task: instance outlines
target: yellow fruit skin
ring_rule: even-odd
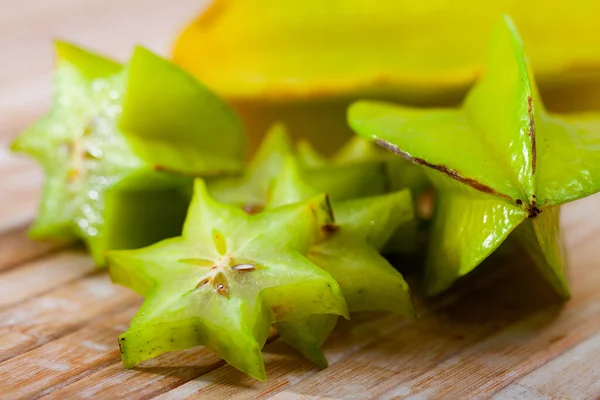
[[[481,72],[488,38],[495,23],[502,14],[508,13],[519,26],[538,81],[545,105],[551,111],[579,111],[600,108],[600,46],[596,45],[598,35],[596,20],[600,6],[595,0],[574,0],[567,2],[504,0],[483,3],[472,0],[438,0],[424,1],[396,0],[292,1],[270,0],[213,0],[210,7],[180,35],[173,52],[174,62],[189,71],[231,103],[241,115],[249,132],[251,148],[255,148],[266,129],[275,119],[285,122],[293,136],[310,138],[322,151],[329,152],[350,135],[343,112],[349,102],[357,98],[383,100],[421,106],[444,106],[457,104]]]

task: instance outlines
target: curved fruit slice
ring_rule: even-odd
[[[478,7],[476,12],[465,12],[479,5],[471,0],[448,3],[436,2],[415,4],[407,1],[386,0],[375,3],[363,0],[351,0],[325,4],[317,0],[290,3],[273,0],[216,0],[208,10],[184,30],[174,50],[174,60],[208,83],[219,92],[230,98],[255,98],[282,99],[332,96],[397,94],[405,100],[414,100],[423,97],[433,98],[442,93],[457,89],[464,90],[476,77],[484,61],[486,40],[496,19],[508,12],[523,28],[523,36],[530,45],[530,56],[536,71],[545,81],[563,77],[565,73],[589,72],[589,66],[600,65],[600,52],[590,46],[588,26],[594,23],[591,11],[597,4],[589,0],[577,0],[573,3],[558,5],[546,13],[538,3],[497,2],[487,7]],[[548,26],[563,26],[559,33],[552,30]],[[426,25],[427,35],[422,33]]]
[[[307,141],[301,141],[298,146],[298,157],[301,164],[314,169],[322,169],[334,165],[350,165],[371,162],[383,162],[389,191],[397,191],[408,188],[412,191],[415,207],[419,206],[420,197],[431,185],[423,169],[406,160],[392,155],[370,141],[361,137],[356,136],[351,139],[337,152],[328,158],[320,154]],[[412,219],[398,228],[384,249],[384,253],[412,253],[418,249],[418,236],[426,234],[424,224],[416,219]]]
[[[131,64],[125,69],[115,62],[64,42],[56,42],[57,58],[54,101],[48,114],[14,140],[12,150],[30,153],[44,168],[46,178],[39,215],[31,230],[32,237],[54,239],[84,239],[98,265],[104,263],[102,252],[107,249],[140,247],[180,233],[187,205],[181,190],[191,184],[191,180],[156,170],[178,166],[158,162],[165,161],[162,152],[151,151],[152,144],[149,137],[158,135],[156,129],[160,129],[181,140],[181,146],[187,150],[180,158],[196,161],[202,158],[206,150],[199,145],[215,140],[209,136],[216,132],[198,129],[207,119],[198,120],[190,110],[221,107],[223,103],[211,96],[188,75],[145,50],[137,49]],[[169,98],[174,104],[188,101],[188,106],[157,110],[156,87],[149,84],[147,89],[139,89],[138,80],[147,77],[148,73],[170,87]],[[235,118],[227,113],[215,114],[215,126],[235,125]],[[234,152],[213,152],[228,161]],[[123,120],[128,130],[124,135],[118,124]],[[184,124],[177,118],[186,118],[187,127],[179,131]],[[127,140],[128,135],[135,135],[135,144]],[[146,110],[145,121],[140,123],[142,110]],[[224,137],[240,134],[222,132]],[[178,122],[167,129],[174,117]],[[182,140],[187,137],[191,140],[184,145]],[[172,92],[176,88],[182,89],[179,94]],[[222,166],[236,163],[225,161]],[[204,168],[214,168],[207,163]]]
[[[251,213],[260,212],[271,197],[270,192],[274,181],[279,174],[287,158],[295,157],[293,147],[284,126],[280,124],[276,124],[270,129],[261,146],[241,177],[219,177],[208,182],[209,191],[216,199],[224,203],[236,205]],[[375,160],[366,160],[362,162],[358,162],[341,165],[327,165],[320,168],[302,168],[302,176],[316,189],[315,193],[327,193],[332,200],[340,200],[382,193],[386,190],[387,182],[382,162]]]
[[[122,105],[123,110],[119,122],[119,128],[127,138],[138,155],[159,168],[191,175],[205,175],[209,173],[221,173],[241,170],[244,154],[244,134],[241,122],[230,108],[219,98],[192,77],[166,60],[141,47],[136,47],[126,69],[127,76]]]
[[[385,164],[385,169],[388,180],[388,190],[395,191],[410,188],[413,194],[417,196],[431,186],[425,173],[422,169],[410,162],[401,158],[391,155],[365,138],[354,136],[345,143],[338,151],[328,158],[321,154],[308,142],[304,140],[299,141],[297,153],[300,164],[309,169],[321,169],[333,166],[344,166],[372,162],[381,162]]]
[[[234,105],[248,127],[253,148],[268,126],[276,120],[284,121],[293,134],[308,138],[322,150],[331,152],[352,134],[343,123],[344,110],[349,102],[360,97],[400,102],[405,104],[446,106],[458,103],[479,75],[485,60],[486,40],[495,21],[504,13],[510,14],[520,26],[547,105],[555,111],[597,109],[600,83],[600,51],[592,39],[598,7],[594,0],[578,0],[549,6],[538,2],[497,1],[484,7],[474,0],[419,2],[404,0],[386,0],[375,2],[364,0],[283,2],[276,0],[214,0],[211,6],[182,32],[173,51],[174,62],[194,74]]]
[[[350,311],[384,310],[412,316],[412,308],[408,287],[401,274],[390,265],[378,252],[400,225],[413,218],[412,204],[410,193],[406,190],[401,192],[334,203],[334,210],[338,216],[335,225],[325,225],[320,238],[310,248],[307,257],[320,267],[329,272],[340,285]],[[313,315],[305,318],[279,322],[277,326],[281,337],[320,367],[328,366],[326,359],[319,348],[335,325],[337,317],[333,315]],[[277,179],[267,208],[287,204],[293,204],[313,195],[314,191],[302,178],[300,169],[294,159],[290,157],[285,164],[280,175]]]
[[[346,306],[338,285],[328,273],[317,267],[302,255],[320,232],[321,226],[332,224],[331,211],[326,196],[322,195],[302,202],[249,216],[237,207],[220,204],[209,196],[204,183],[199,179],[195,185],[194,195],[181,237],[167,240],[143,249],[109,252],[110,273],[114,281],[130,288],[147,297],[143,305],[132,321],[130,329],[119,337],[123,360],[127,368],[168,351],[185,349],[201,345],[211,348],[233,366],[259,380],[266,379],[261,351],[273,322],[302,318],[314,313],[321,314],[347,315]]]
[[[534,228],[524,230],[533,234],[516,236],[528,243],[537,241],[537,260],[545,276],[563,297],[569,297],[558,241],[555,206],[600,191],[600,131],[595,132],[571,125],[547,114],[541,103],[516,30],[510,19],[506,16],[497,27],[492,38],[488,67],[481,80],[468,95],[461,110],[441,109],[430,110],[409,108],[379,103],[359,102],[349,109],[349,122],[359,134],[377,141],[380,145],[417,164],[427,167],[428,174],[440,192],[436,212],[427,271],[429,292],[434,295],[449,286],[454,279],[471,271],[505,239],[508,234],[527,219]]]
[[[251,213],[262,211],[273,178],[277,175],[285,157],[293,152],[291,143],[284,126],[280,124],[275,124],[270,129],[257,152],[252,159],[241,177],[223,177],[208,181],[208,188],[211,195],[220,202],[239,206]]]

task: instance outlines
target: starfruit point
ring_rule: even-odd
[[[569,292],[564,273],[564,262],[560,250],[557,206],[596,192],[600,189],[600,154],[585,144],[594,143],[599,134],[570,125],[556,117],[548,115],[542,104],[518,33],[509,17],[504,16],[494,30],[489,48],[487,68],[465,99],[462,109],[420,109],[383,103],[361,101],[352,105],[348,113],[349,123],[358,134],[374,141],[403,157],[426,168],[429,177],[439,190],[426,270],[426,281],[430,294],[436,294],[447,288],[458,278],[473,270],[513,232],[533,258],[542,274],[562,297],[569,297]]]

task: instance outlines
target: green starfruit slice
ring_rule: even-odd
[[[260,147],[242,175],[238,177],[219,177],[208,182],[209,192],[218,200],[225,203],[237,205],[250,213],[261,211],[269,200],[272,186],[274,181],[280,173],[286,158],[295,157],[296,152],[287,133],[286,128],[281,124],[275,124],[269,131]],[[378,194],[385,192],[387,188],[387,179],[382,161],[365,159],[358,162],[331,165],[324,165],[318,168],[302,168],[302,175],[315,189],[317,193],[327,193],[332,200],[340,200]]]
[[[389,311],[409,316],[413,315],[408,287],[401,274],[395,269],[379,254],[379,250],[385,245],[400,225],[413,218],[412,200],[408,190],[388,194],[343,201],[333,203],[336,220],[336,225],[325,225],[320,238],[313,243],[307,256],[311,261],[331,274],[340,286],[350,312],[367,311]],[[321,368],[327,367],[327,361],[320,348],[335,325],[338,317],[334,315],[311,315],[303,318],[279,322],[277,326],[281,337]],[[267,209],[295,203],[310,197],[317,191],[304,181],[296,161],[290,157],[285,163],[281,173],[277,179]]]
[[[197,179],[193,198],[181,237],[165,240],[147,248],[109,252],[108,258],[111,277],[115,282],[131,288],[147,298],[126,332],[119,337],[124,365],[129,367],[168,351],[188,349],[202,344],[214,350],[231,365],[259,380],[266,379],[261,351],[273,322],[302,318],[311,314],[347,315],[347,309],[338,284],[330,275],[303,256],[323,226],[332,224],[331,210],[326,195],[319,195],[306,201],[280,207],[250,216],[237,207],[224,205],[210,197],[203,182]]]
[[[81,239],[88,245],[95,260],[100,266],[103,262],[102,252],[107,249],[141,247],[180,233],[188,202],[182,192],[192,180],[161,171],[179,170],[183,159],[195,167],[194,172],[212,173],[217,164],[217,170],[239,168],[241,161],[240,149],[218,151],[208,145],[224,138],[232,140],[243,135],[239,123],[230,111],[217,113],[210,119],[204,110],[224,107],[222,103],[187,74],[144,49],[136,49],[130,63],[125,68],[110,60],[67,43],[57,41],[56,50],[58,55],[53,102],[50,112],[14,140],[11,149],[32,155],[43,167],[46,177],[39,214],[30,232],[33,238],[72,240]],[[165,147],[151,149],[155,139],[161,135],[171,137],[181,151],[175,163],[174,151]],[[163,93],[174,107],[166,105],[157,91],[162,90],[160,85],[170,86]],[[148,73],[162,84],[147,81],[147,87],[141,87],[139,80],[148,78]]]
[[[355,136],[334,154],[328,158],[318,152],[306,141],[299,141],[298,146],[298,158],[301,164],[310,169],[323,169],[331,166],[342,165],[349,165],[366,162],[379,162],[383,163],[389,191],[399,191],[406,188],[410,188],[416,208],[419,207],[420,198],[431,185],[422,168],[408,161],[389,153],[369,140]],[[388,243],[384,250],[385,253],[412,253],[419,249],[418,239],[420,234],[425,234],[425,227],[422,221],[411,219],[399,227]]]
[[[470,272],[502,243],[513,230],[533,257],[542,273],[561,296],[569,297],[560,248],[558,221],[558,206],[596,192],[600,189],[600,134],[549,115],[542,104],[517,31],[509,17],[504,17],[494,31],[491,41],[487,67],[483,76],[470,92],[461,109],[419,109],[374,102],[358,102],[349,109],[349,122],[355,131],[409,160],[426,168],[431,179],[439,190],[426,269],[427,284],[430,294],[440,293],[460,277]]]

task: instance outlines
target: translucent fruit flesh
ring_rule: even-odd
[[[398,227],[413,217],[411,196],[408,190],[399,192],[332,203],[337,222],[323,229],[320,236],[310,247],[307,257],[318,266],[331,274],[340,286],[350,312],[379,310],[393,312],[409,316],[413,315],[408,287],[401,274],[388,263],[379,253]],[[334,315],[312,315],[304,318],[278,322],[277,326],[281,337],[320,367],[327,367],[327,361],[320,348],[335,325],[338,317]],[[298,164],[292,157],[288,158],[275,182],[267,208],[296,203],[312,196],[317,190],[313,188],[302,178]]]
[[[472,88],[461,109],[420,109],[373,102],[358,102],[349,109],[349,121],[354,130],[362,136],[376,141],[384,147],[415,163],[426,167],[427,174],[438,189],[438,193],[426,272],[429,294],[436,294],[445,289],[457,278],[468,273],[490,254],[514,231],[528,251],[535,253],[533,258],[543,275],[563,298],[569,295],[560,248],[557,210],[559,205],[597,192],[600,188],[600,154],[598,150],[599,134],[571,124],[547,114],[542,104],[516,29],[509,18],[505,16],[497,26],[492,37],[487,68],[480,81]]]
[[[250,212],[257,212],[263,209],[271,196],[271,190],[275,179],[280,173],[286,158],[296,156],[285,126],[278,124],[272,127],[244,173],[239,177],[219,177],[208,181],[209,191],[215,198],[224,203],[236,205]],[[385,192],[388,186],[384,163],[380,159],[364,159],[356,162],[340,163],[336,165],[326,165],[316,168],[302,168],[302,176],[316,189],[316,193],[327,193],[333,201],[378,194]]]
[[[136,49],[130,63],[125,67],[105,58],[69,44],[58,41],[56,48],[58,54],[53,103],[50,112],[37,123],[16,138],[12,145],[13,150],[28,153],[37,159],[44,169],[46,177],[39,215],[31,230],[31,236],[37,238],[85,241],[98,265],[104,264],[102,252],[107,249],[140,247],[180,233],[188,202],[182,192],[191,183],[190,179],[160,171],[177,168],[157,154],[163,154],[162,150],[146,151],[147,138],[153,133],[142,125],[131,123],[144,107],[148,112],[146,117],[150,122],[166,129],[173,112],[152,110],[150,104],[156,104],[145,91],[150,89],[137,88],[132,83],[152,72],[154,78],[173,83],[187,82],[188,89],[178,96],[171,94],[171,100],[187,103],[187,109],[197,108],[210,103],[212,94],[204,96],[205,90],[188,75],[172,66],[166,61],[141,48]],[[176,130],[180,125],[173,125],[170,132],[173,137],[183,136],[193,138],[184,146],[189,154],[178,159],[201,159],[204,152],[200,144],[216,140],[200,129]],[[235,148],[233,154],[226,150],[221,153],[222,166],[232,170],[239,168],[242,155]],[[234,122],[224,122],[223,126],[240,125],[229,113],[214,115],[215,120],[233,118]],[[241,137],[241,130],[236,131],[228,128],[223,137]],[[205,163],[203,170],[211,174],[214,163]],[[130,136],[138,138],[131,142]]]
[[[332,277],[303,256],[323,226],[331,223],[331,211],[326,197],[322,195],[303,202],[249,216],[237,207],[220,204],[209,196],[203,181],[197,181],[193,200],[188,213],[182,236],[164,241],[144,249],[109,252],[110,273],[115,282],[131,288],[146,297],[144,304],[132,321],[130,329],[119,337],[124,364],[130,367],[164,352],[204,345],[214,350],[231,365],[259,380],[266,379],[261,352],[272,322],[303,318],[311,314],[347,315],[346,306],[338,285]]]

